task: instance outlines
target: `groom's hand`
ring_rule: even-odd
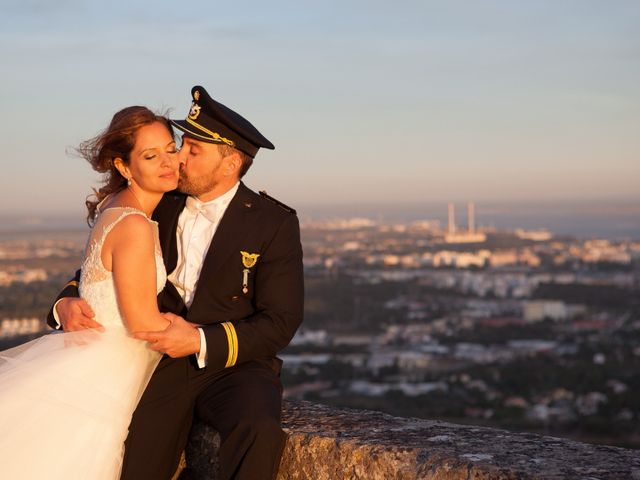
[[[200,335],[195,325],[188,322],[181,317],[170,313],[164,313],[163,316],[171,322],[165,330],[153,332],[134,332],[134,337],[149,342],[149,348],[156,351],[166,354],[173,358],[184,357],[193,354],[197,354],[200,349]]]
[[[88,329],[95,329],[103,332],[103,326],[94,319],[95,314],[87,302],[83,298],[67,297],[58,301],[55,307],[62,329],[66,332],[78,331]]]

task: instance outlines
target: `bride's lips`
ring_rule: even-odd
[[[167,179],[174,179],[178,177],[177,172],[170,172],[162,175],[160,175],[160,178]]]

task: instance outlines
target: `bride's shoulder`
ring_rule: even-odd
[[[137,244],[147,244],[153,241],[155,233],[156,225],[152,220],[148,219],[144,213],[135,209],[127,209],[113,208],[101,214],[110,218],[106,219],[105,232],[105,240],[113,245],[122,244],[126,244],[130,245]]]
[[[114,232],[118,232],[129,235],[142,234],[153,231],[154,222],[147,217],[144,212],[134,209],[122,209],[117,219],[113,222],[112,231]]]

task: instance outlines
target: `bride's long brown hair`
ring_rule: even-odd
[[[88,196],[85,202],[88,211],[87,222],[91,226],[95,218],[97,205],[110,194],[120,191],[127,187],[127,181],[114,166],[115,158],[121,158],[124,164],[128,165],[130,161],[130,154],[134,147],[137,131],[142,127],[158,121],[165,125],[173,138],[173,130],[168,120],[165,116],[155,114],[147,108],[142,106],[130,106],[115,113],[109,125],[104,132],[91,139],[82,142],[76,150],[78,154],[87,160],[95,171],[104,174],[102,186],[98,189],[93,188],[93,193]]]

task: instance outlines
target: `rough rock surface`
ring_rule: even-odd
[[[319,479],[360,479],[499,480],[640,480],[640,451],[604,446],[596,446],[553,437],[509,432],[490,428],[459,425],[436,421],[394,417],[376,412],[339,409],[303,401],[284,401],[283,425],[288,437],[277,480]],[[195,424],[186,453],[188,467],[182,473],[180,480],[213,480],[217,478],[216,451],[219,445],[219,438],[215,431],[201,424]]]

